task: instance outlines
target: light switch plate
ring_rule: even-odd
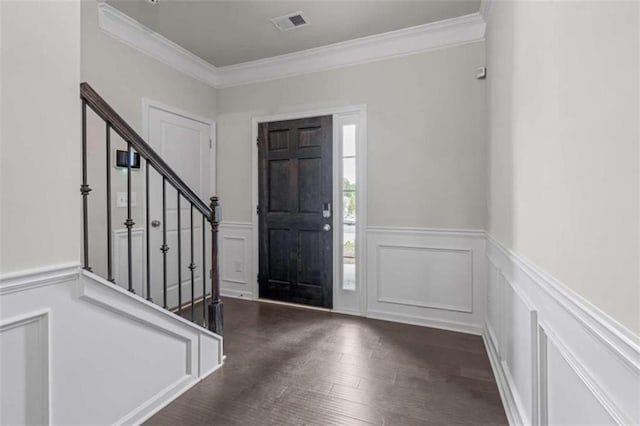
[[[120,208],[126,208],[127,206],[127,192],[117,192],[116,203],[117,207]],[[136,207],[137,203],[137,199],[136,194],[135,192],[131,192],[131,207]]]

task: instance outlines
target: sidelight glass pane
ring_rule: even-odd
[[[352,124],[342,126],[342,131],[343,135],[342,139],[343,145],[343,157],[356,156],[356,126]]]
[[[343,224],[342,232],[343,252],[343,262],[342,289],[347,290],[356,291],[356,178],[356,127],[354,124],[342,125],[343,163],[343,210],[342,214]]]
[[[355,157],[349,158],[343,158],[343,174],[344,190],[355,190],[356,177]]]

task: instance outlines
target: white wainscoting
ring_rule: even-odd
[[[130,293],[123,289],[79,268],[74,264],[0,277],[0,374],[0,423],[5,424],[136,424],[140,423],[222,365],[222,338]]]
[[[484,299],[486,280],[485,231],[380,227],[369,227],[367,231],[367,306],[366,315],[370,317],[478,334],[482,334],[484,313]]]
[[[640,425],[640,339],[524,258],[507,249],[489,236],[487,247],[489,271],[485,341],[510,423],[517,424],[564,425],[607,424]]]
[[[0,359],[0,376],[2,380],[2,391],[0,391],[0,424],[7,425],[37,425],[50,423],[50,391],[49,387],[50,379],[49,370],[50,358],[49,335],[49,310],[35,312],[4,320],[0,324],[0,348],[5,348]],[[3,386],[7,383],[11,383],[11,387]]]
[[[144,284],[146,281],[146,272],[145,267],[146,263],[145,240],[145,228],[132,228],[132,267],[133,287],[136,293],[146,297],[146,287]],[[114,265],[114,271],[113,275],[115,282],[125,288],[128,286],[128,233],[126,228],[124,229],[118,229],[113,231],[114,235],[113,253]]]
[[[254,267],[253,250],[253,227],[252,223],[234,222],[221,222],[219,228],[219,246],[220,286],[222,295],[227,296],[253,299],[258,297],[256,280],[257,272]]]

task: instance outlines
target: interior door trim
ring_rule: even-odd
[[[356,286],[359,302],[358,310],[341,309],[338,298],[340,293],[335,287],[339,285],[338,274],[338,266],[334,259],[333,266],[334,287],[333,296],[333,311],[353,314],[356,313],[365,316],[367,312],[367,292],[366,261],[367,237],[366,233],[367,225],[367,168],[366,156],[367,136],[367,104],[303,111],[282,114],[259,116],[252,117],[251,151],[252,191],[252,260],[252,268],[254,272],[252,276],[250,289],[255,299],[259,298],[259,291],[257,279],[257,274],[259,270],[259,219],[256,209],[259,201],[258,182],[258,150],[257,141],[259,133],[259,124],[264,122],[281,121],[328,115],[333,115],[333,152],[337,152],[338,139],[337,134],[336,118],[341,116],[358,114],[360,133],[357,143],[357,178],[361,184],[358,189],[361,202],[357,203],[357,211],[358,219],[356,227],[357,237],[361,248],[357,256],[358,270],[356,278]],[[337,254],[337,245],[341,240],[336,234],[340,228],[341,215],[333,214],[334,243],[333,252]],[[334,179],[333,193],[335,198],[337,184],[341,183],[339,179]],[[336,170],[335,155],[333,169]]]
[[[144,140],[148,142],[150,131],[150,111],[152,108],[179,116],[208,125],[210,129],[209,139],[211,144],[210,151],[211,159],[210,163],[212,170],[210,170],[210,184],[211,192],[208,196],[217,195],[216,176],[215,170],[217,165],[216,160],[216,121],[212,119],[202,116],[171,106],[159,102],[143,96],[142,101],[142,136]],[[208,204],[208,199],[203,200]]]
[[[217,195],[216,176],[217,163],[216,162],[216,121],[212,119],[189,112],[154,100],[146,97],[142,97],[142,136],[145,142],[149,143],[150,127],[150,115],[151,109],[155,109],[179,116],[202,123],[209,126],[210,151],[210,168],[209,172],[210,180],[210,191],[213,192],[207,196]],[[142,212],[147,211],[146,196],[142,196]],[[143,262],[146,262],[146,250],[143,250]],[[146,267],[144,271],[143,279],[146,280]],[[208,197],[202,201],[209,203]],[[207,274],[204,273],[202,279],[206,279]],[[147,167],[146,162],[144,162],[144,167]],[[144,172],[145,168],[140,170]]]

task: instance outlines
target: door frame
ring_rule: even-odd
[[[332,161],[333,183],[332,195],[333,201],[333,254],[332,258],[333,282],[333,311],[366,316],[366,300],[367,294],[366,263],[367,195],[366,147],[367,143],[367,104],[356,105],[312,110],[303,110],[295,112],[252,117],[251,151],[252,161],[251,171],[252,175],[252,243],[254,276],[251,280],[251,290],[256,300],[260,300],[258,283],[256,278],[259,270],[259,219],[256,208],[259,203],[258,176],[258,148],[257,143],[260,123],[290,120],[310,117],[331,115],[333,119],[333,156]],[[357,196],[361,201],[356,204],[356,236],[359,248],[356,254],[356,292],[346,291],[341,288],[341,260],[338,255],[342,252],[341,247],[342,237],[339,232],[342,228],[342,214],[336,214],[338,208],[342,203],[339,197],[342,187],[341,170],[342,152],[337,123],[340,117],[357,116],[358,126],[358,135],[356,143],[356,180],[358,184]],[[344,299],[351,295],[351,303]]]
[[[212,193],[208,196],[217,195],[216,178],[217,165],[216,162],[216,153],[217,149],[216,140],[216,121],[212,119],[189,112],[154,100],[146,97],[142,97],[142,136],[144,141],[151,146],[149,141],[150,127],[150,110],[154,108],[172,114],[184,117],[191,120],[200,122],[209,126],[209,135],[211,143],[210,152],[210,164],[211,170],[209,170],[210,180],[210,186]],[[143,194],[141,204],[144,212],[146,212],[146,193],[147,189],[145,186],[145,194]],[[146,250],[143,250],[143,266],[146,262]],[[146,268],[143,268],[143,282],[146,282]],[[145,174],[147,165],[145,160],[144,167],[139,170]],[[146,292],[146,286],[143,285],[143,291]],[[203,274],[203,279],[206,279],[207,274]],[[203,201],[208,204],[208,198]],[[144,228],[145,233],[150,231]],[[144,297],[148,296],[144,293]]]

